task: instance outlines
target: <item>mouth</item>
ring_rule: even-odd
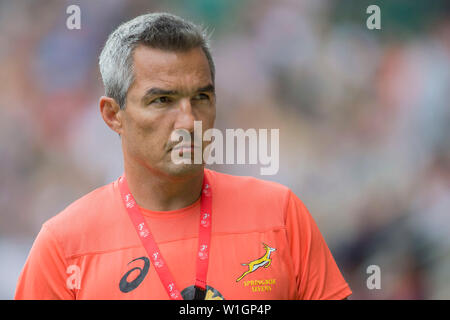
[[[173,151],[174,150],[180,152],[194,152],[195,149],[199,149],[200,147],[200,146],[192,144],[190,145],[178,145],[170,149],[169,151]]]

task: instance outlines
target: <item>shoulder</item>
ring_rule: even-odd
[[[236,176],[207,169],[206,171],[209,177],[211,176],[215,186],[220,190],[226,192],[234,192],[238,190],[249,196],[254,196],[259,197],[268,195],[270,200],[281,197],[282,198],[286,197],[290,190],[288,187],[277,182],[265,180],[249,176]]]
[[[50,228],[60,228],[71,224],[71,229],[83,220],[89,219],[99,212],[104,210],[105,205],[107,206],[110,202],[114,200],[114,192],[113,183],[111,183],[98,188],[90,192],[73,202],[55,216],[46,221],[44,225]]]
[[[110,231],[122,223],[124,219],[120,213],[122,204],[117,189],[117,181],[116,181],[98,188],[90,192],[72,203],[59,213],[44,223],[42,226],[52,233],[55,239],[63,250],[66,257],[78,254],[82,254],[94,250],[108,250],[111,243],[110,237],[106,238],[104,234],[111,235]]]
[[[235,176],[214,171],[208,169],[207,174],[211,177],[213,192],[213,201],[218,209],[226,212],[227,219],[241,221],[240,225],[250,225],[257,226],[261,229],[276,227],[284,227],[286,219],[286,211],[291,191],[288,187],[276,182],[264,180],[248,176]]]

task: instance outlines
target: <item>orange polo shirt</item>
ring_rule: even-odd
[[[212,188],[212,231],[207,282],[207,299],[343,299],[352,293],[340,272],[315,222],[302,202],[290,189],[277,183],[260,180],[252,177],[239,177],[204,169]],[[33,245],[17,284],[15,299],[170,299],[167,294],[129,218],[121,198],[117,180],[107,185],[99,188],[79,199],[44,224]],[[200,206],[200,199],[189,206],[178,210],[159,212],[141,209],[179,290],[186,299],[192,298],[195,278]]]

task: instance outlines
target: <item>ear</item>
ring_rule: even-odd
[[[108,126],[114,131],[120,135],[122,134],[122,126],[121,111],[120,107],[114,99],[106,96],[102,96],[99,101],[100,111],[103,119]]]

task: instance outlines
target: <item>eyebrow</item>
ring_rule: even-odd
[[[151,96],[162,95],[177,95],[181,94],[178,91],[174,90],[168,90],[160,88],[154,87],[149,89],[148,89],[143,96],[143,100],[144,99]],[[197,89],[194,93],[207,92],[214,93],[215,89],[214,85],[210,84],[209,84],[205,86]]]

